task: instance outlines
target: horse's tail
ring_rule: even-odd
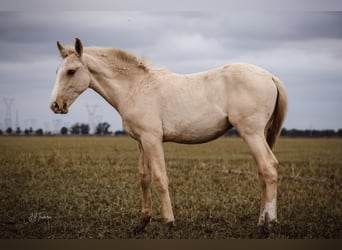
[[[286,115],[287,109],[287,102],[288,104],[286,91],[281,81],[277,78],[273,76],[272,79],[275,84],[277,88],[277,97],[274,110],[272,115],[268,122],[265,133],[266,133],[266,138],[267,142],[271,149],[272,149],[281,131],[281,128]]]

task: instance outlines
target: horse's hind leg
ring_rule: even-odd
[[[260,213],[258,222],[258,226],[264,226],[269,227],[273,224],[277,222],[277,214],[276,210],[277,198],[277,170],[278,162],[266,141],[263,129],[258,132],[251,132],[251,129],[248,133],[245,129],[240,129],[240,134],[247,143],[251,150],[258,167],[259,172],[259,176],[261,180],[262,188],[262,196],[260,209]]]

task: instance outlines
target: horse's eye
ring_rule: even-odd
[[[74,75],[76,71],[72,69],[69,69],[67,72],[68,75],[70,76]]]

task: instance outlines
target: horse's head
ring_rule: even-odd
[[[59,114],[66,114],[70,106],[80,94],[88,88],[90,83],[91,77],[90,73],[82,60],[83,47],[81,41],[76,37],[75,46],[73,47],[64,47],[57,41],[57,46],[59,50],[61,56],[63,60],[57,71],[56,81],[53,90],[51,98],[51,102],[50,106],[53,112]]]

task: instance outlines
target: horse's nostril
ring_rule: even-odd
[[[53,112],[54,110],[55,114],[59,109],[59,104],[58,106],[57,102],[52,102],[50,106]]]
[[[68,106],[66,102],[63,104],[63,107],[61,111],[63,114],[69,113],[68,112]]]
[[[59,106],[57,102],[54,102],[53,105],[54,110],[57,111],[59,110]]]

